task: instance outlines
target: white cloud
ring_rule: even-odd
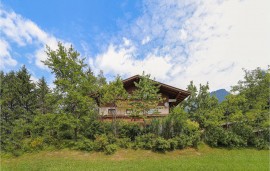
[[[133,42],[131,47],[125,49],[122,41],[118,44],[110,44],[108,49],[91,60],[93,66],[103,70],[105,74],[121,74],[127,76],[139,74],[144,70],[154,76],[159,80],[182,88],[186,87],[190,80],[194,80],[196,84],[210,82],[211,90],[222,88],[229,88],[243,78],[242,68],[251,69],[258,67],[266,68],[270,61],[270,52],[267,47],[270,45],[270,12],[268,8],[270,5],[270,1],[266,0],[256,1],[249,0],[241,1],[230,0],[226,1],[215,0],[203,1],[174,1],[162,0],[157,2],[150,1],[146,1],[144,5],[144,12],[136,21],[128,26],[122,33],[129,42]],[[151,36],[151,40],[146,38]]]
[[[149,42],[150,40],[150,38],[151,37],[147,36],[142,40],[141,44],[143,45]]]
[[[17,61],[12,58],[9,51],[10,48],[8,43],[4,40],[1,40],[0,38],[0,68],[2,69],[6,66],[13,66],[17,65]]]
[[[133,55],[136,51],[136,49],[133,44],[128,47],[118,47],[111,44],[108,48],[106,52],[97,56],[94,61],[90,58],[89,62],[91,67],[101,69],[106,73],[115,74],[113,75],[119,74],[123,76],[128,76],[137,74],[141,74],[144,70],[147,73],[151,73],[153,77],[165,79],[168,72],[171,67],[171,65],[169,62],[169,58],[157,56],[153,54],[149,54],[143,59],[138,59]],[[97,69],[95,72],[98,73]],[[159,66],[163,66],[164,67],[159,67]]]
[[[30,46],[34,46],[36,50],[35,51],[33,56],[35,57],[35,64],[39,67],[44,69],[46,68],[41,61],[47,58],[45,51],[45,46],[47,45],[54,50],[57,48],[58,41],[64,42],[62,40],[58,39],[52,35],[44,31],[33,22],[12,11],[6,10],[0,3],[0,42],[4,43],[6,46],[1,45],[2,49],[1,50],[1,67],[8,65],[16,65],[17,62],[11,57],[12,47],[8,44],[13,43],[21,47]],[[5,57],[2,56],[5,51]],[[65,43],[66,46],[70,44]],[[3,47],[5,49],[2,51]]]

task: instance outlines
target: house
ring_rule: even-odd
[[[168,115],[169,113],[170,108],[171,108],[177,105],[190,95],[190,92],[162,83],[152,80],[159,85],[160,92],[159,90],[159,92],[162,96],[163,102],[159,103],[156,109],[152,109],[148,111],[148,113],[144,116],[149,117],[160,117]],[[131,108],[126,106],[122,107],[116,106],[112,104],[107,104],[109,105],[101,106],[99,109],[99,113],[102,117],[106,119],[106,118],[109,119],[113,117],[122,118],[129,118],[132,109]],[[130,94],[136,89],[134,82],[139,82],[140,78],[139,74],[131,77],[124,80],[123,81],[123,85],[127,92]]]

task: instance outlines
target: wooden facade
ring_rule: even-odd
[[[177,105],[190,95],[190,92],[159,82],[152,80],[160,86],[159,88],[160,90],[159,92],[164,100],[163,102],[159,103],[156,109],[151,109],[145,116],[146,118],[157,117],[162,117],[168,115],[169,113],[170,108],[175,106]],[[111,104],[104,106],[100,106],[99,110],[99,114],[105,119],[109,119],[113,117],[121,118],[124,119],[128,119],[129,117],[130,110],[133,110],[129,108],[131,107],[118,107],[112,104]],[[129,94],[133,94],[132,93],[136,88],[134,82],[139,82],[140,78],[139,74],[131,77],[124,80],[123,79],[123,83],[124,87]]]

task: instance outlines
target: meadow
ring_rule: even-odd
[[[197,149],[190,148],[182,150],[176,150],[171,152],[161,153],[157,153],[147,150],[120,149],[114,155],[106,155],[100,152],[87,152],[68,150],[68,149],[52,151],[44,151],[24,154],[19,157],[13,157],[1,154],[1,171],[18,170],[26,170],[24,171],[39,170],[41,171],[46,170],[63,170],[67,171],[82,170],[127,170],[137,170],[144,171],[155,170],[205,170],[209,171],[214,170],[248,170],[252,171],[256,170],[261,171],[269,171],[269,150],[243,149],[231,149],[211,148],[205,145],[202,145]]]

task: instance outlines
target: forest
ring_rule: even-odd
[[[183,102],[171,110],[169,115],[163,118],[158,118],[147,121],[143,124],[135,122],[127,122],[117,119],[110,121],[103,121],[98,113],[99,104],[113,103],[120,106],[122,101],[129,101],[134,108],[131,117],[144,119],[142,113],[154,107],[160,99],[158,88],[150,79],[150,75],[143,74],[140,82],[136,84],[137,89],[130,97],[124,89],[120,76],[116,76],[114,81],[107,82],[102,72],[96,76],[77,51],[72,47],[66,48],[59,42],[57,50],[53,50],[48,47],[46,52],[48,57],[44,62],[55,77],[53,88],[49,87],[44,76],[36,82],[31,80],[31,75],[26,67],[22,66],[18,71],[0,72],[1,135],[1,152],[18,156],[22,154],[49,149],[70,149],[86,151],[100,151],[106,154],[113,154],[118,148],[145,149],[160,152],[172,151],[176,149],[183,149],[189,147],[196,148],[199,143],[205,143],[212,147],[233,148],[240,148],[251,147],[259,149],[269,149],[269,137],[270,133],[269,110],[270,101],[269,97],[270,69],[265,70],[258,68],[251,70],[243,70],[244,78],[231,88],[231,92],[223,102],[219,103],[216,97],[210,95],[208,84],[196,87],[192,80],[186,89],[192,94]]]

